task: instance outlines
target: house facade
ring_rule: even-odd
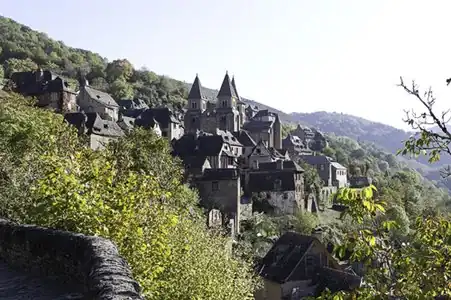
[[[90,87],[88,82],[85,78],[81,77],[79,79],[80,90],[77,96],[77,102],[79,107],[81,111],[88,113],[96,113],[103,119],[112,121],[116,122],[119,118],[119,106],[113,98],[108,93],[94,89],[95,88]]]

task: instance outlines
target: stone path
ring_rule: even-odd
[[[41,278],[10,269],[4,262],[0,261],[0,300],[58,300],[75,299],[79,300],[84,299],[83,295],[79,291],[79,287],[61,285],[56,283],[48,278]]]

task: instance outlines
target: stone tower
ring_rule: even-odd
[[[242,100],[240,96],[236,87],[235,78],[233,75],[231,83],[237,97],[237,108],[239,115],[239,119],[238,130],[241,130],[245,121],[246,121],[245,104]]]
[[[217,96],[216,113],[218,128],[222,130],[226,130],[234,132],[239,130],[240,120],[238,109],[237,105],[238,99],[236,92],[232,84],[229,76],[227,72],[225,76],[220,89]]]
[[[202,86],[197,73],[189,93],[188,97],[187,110],[185,114],[184,119],[185,132],[190,132],[194,133],[198,130],[201,130],[201,117],[206,108],[206,98],[203,93]]]

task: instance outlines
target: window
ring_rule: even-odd
[[[256,153],[260,155],[261,153],[261,149],[257,148],[256,151]]]
[[[195,102],[191,102],[191,105],[192,109],[196,109],[197,107],[197,103]]]
[[[320,170],[323,171],[325,170],[325,165],[323,164],[320,165]]]
[[[167,137],[167,133],[165,130],[163,133],[162,131],[162,136],[165,137]]]
[[[222,102],[222,107],[225,107],[223,108],[227,107],[227,102],[228,101],[224,100]]]
[[[286,191],[283,196],[283,197],[285,200],[288,199],[288,194]]]
[[[218,181],[213,181],[212,184],[212,191],[219,191],[219,185]]]
[[[196,118],[192,118],[191,122],[194,124],[195,122],[196,124]]]

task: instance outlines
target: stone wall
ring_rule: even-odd
[[[13,267],[35,275],[52,277],[63,283],[74,283],[82,285],[87,299],[129,299],[133,300],[142,299],[139,285],[133,278],[128,265],[125,260],[121,258],[115,245],[110,241],[102,238],[49,229],[28,225],[19,225],[0,219],[0,259],[4,261]]]

